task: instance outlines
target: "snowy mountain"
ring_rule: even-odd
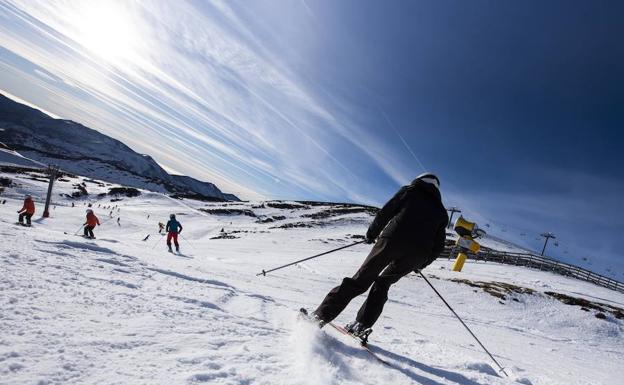
[[[43,384],[347,384],[497,385],[502,384],[549,385],[621,384],[624,373],[624,294],[588,283],[537,269],[469,260],[461,273],[450,271],[452,260],[438,259],[423,272],[504,367],[510,378],[504,376],[420,277],[409,275],[392,287],[388,301],[370,339],[371,349],[392,366],[379,364],[349,338],[327,328],[321,330],[297,319],[298,307],[314,308],[328,291],[345,277],[353,274],[371,248],[361,244],[263,276],[258,272],[360,240],[375,211],[366,207],[300,202],[203,202],[142,190],[138,197],[109,196],[111,186],[83,177],[63,176],[56,184],[51,218],[39,219],[47,183],[38,172],[16,173],[5,167],[0,176],[7,187],[0,199],[0,253],[0,385]],[[173,211],[183,225],[180,254],[168,254],[157,224],[165,221]],[[32,229],[14,225],[16,212],[25,193],[33,194],[38,209]],[[103,224],[95,229],[97,240],[87,240],[78,236],[89,203]],[[336,321],[341,324],[351,321],[364,298],[360,295]],[[77,185],[89,185],[90,195],[76,199],[67,198]]]
[[[0,143],[0,164],[3,165],[32,168],[41,168],[47,165],[37,162],[25,157],[18,153],[7,148],[2,148],[2,143]]]
[[[63,170],[80,175],[158,192],[168,192],[212,199],[225,200],[239,200],[235,196],[221,192],[214,184],[200,181],[186,176],[169,175],[163,168],[148,155],[138,154],[121,142],[82,125],[69,120],[54,119],[40,111],[14,101],[0,94],[0,142],[27,158],[46,164],[58,164]]]

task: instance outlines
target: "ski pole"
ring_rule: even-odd
[[[344,249],[360,244],[366,241],[359,241],[354,243],[344,246],[325,252],[293,262],[268,270],[263,270],[255,276],[261,275],[266,276],[266,274],[287,267],[294,265],[298,263],[313,259],[322,256],[338,251]]]
[[[180,234],[182,233],[178,233],[179,236],[186,242],[196,251],[198,250],[194,247],[195,246]]]
[[[158,239],[154,244],[151,249],[153,250],[159,243],[159,242],[164,238],[165,234],[163,234],[162,233],[161,238]]]
[[[467,330],[494,362],[505,375],[507,377],[509,377],[502,366],[498,362],[493,356],[485,347],[481,342],[471,330],[464,322],[448,303],[423,274],[423,273],[419,271],[420,276],[424,279],[427,283],[440,298],[444,303]]]
[[[84,224],[80,226],[74,234],[74,235],[78,235],[79,231],[84,227]]]

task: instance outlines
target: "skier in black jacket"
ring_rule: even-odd
[[[439,180],[434,174],[426,173],[417,177],[410,185],[402,187],[390,201],[386,203],[376,216],[369,228],[365,238],[367,243],[376,242],[369,255],[352,278],[345,277],[341,284],[330,291],[314,313],[321,326],[337,317],[353,298],[363,293],[372,285],[367,299],[361,307],[354,322],[346,326],[348,330],[365,341],[371,331],[371,327],[380,316],[387,298],[389,287],[410,272],[420,270],[432,263],[443,250],[446,236],[445,230],[448,223],[448,216],[442,203],[439,188]]]

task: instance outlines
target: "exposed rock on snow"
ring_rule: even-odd
[[[135,188],[121,187],[114,187],[109,189],[108,194],[110,196],[121,196],[121,195],[132,198],[133,197],[137,197],[141,195],[141,192]]]
[[[605,319],[607,318],[601,312],[611,313],[615,318],[620,319],[624,319],[624,309],[622,308],[611,305],[588,300],[583,298],[575,297],[569,295],[548,291],[543,294],[545,294],[554,298],[558,300],[567,305],[579,306],[583,310],[592,309],[598,311],[596,315],[597,318]],[[599,314],[602,314],[600,317]]]
[[[240,215],[252,217],[256,217],[256,214],[252,210],[246,209],[224,208],[209,209],[201,208],[200,210],[209,214],[216,215]]]

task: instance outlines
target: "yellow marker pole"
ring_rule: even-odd
[[[461,272],[462,269],[467,258],[466,254],[460,252],[457,257],[454,263],[452,270],[457,272]]]

